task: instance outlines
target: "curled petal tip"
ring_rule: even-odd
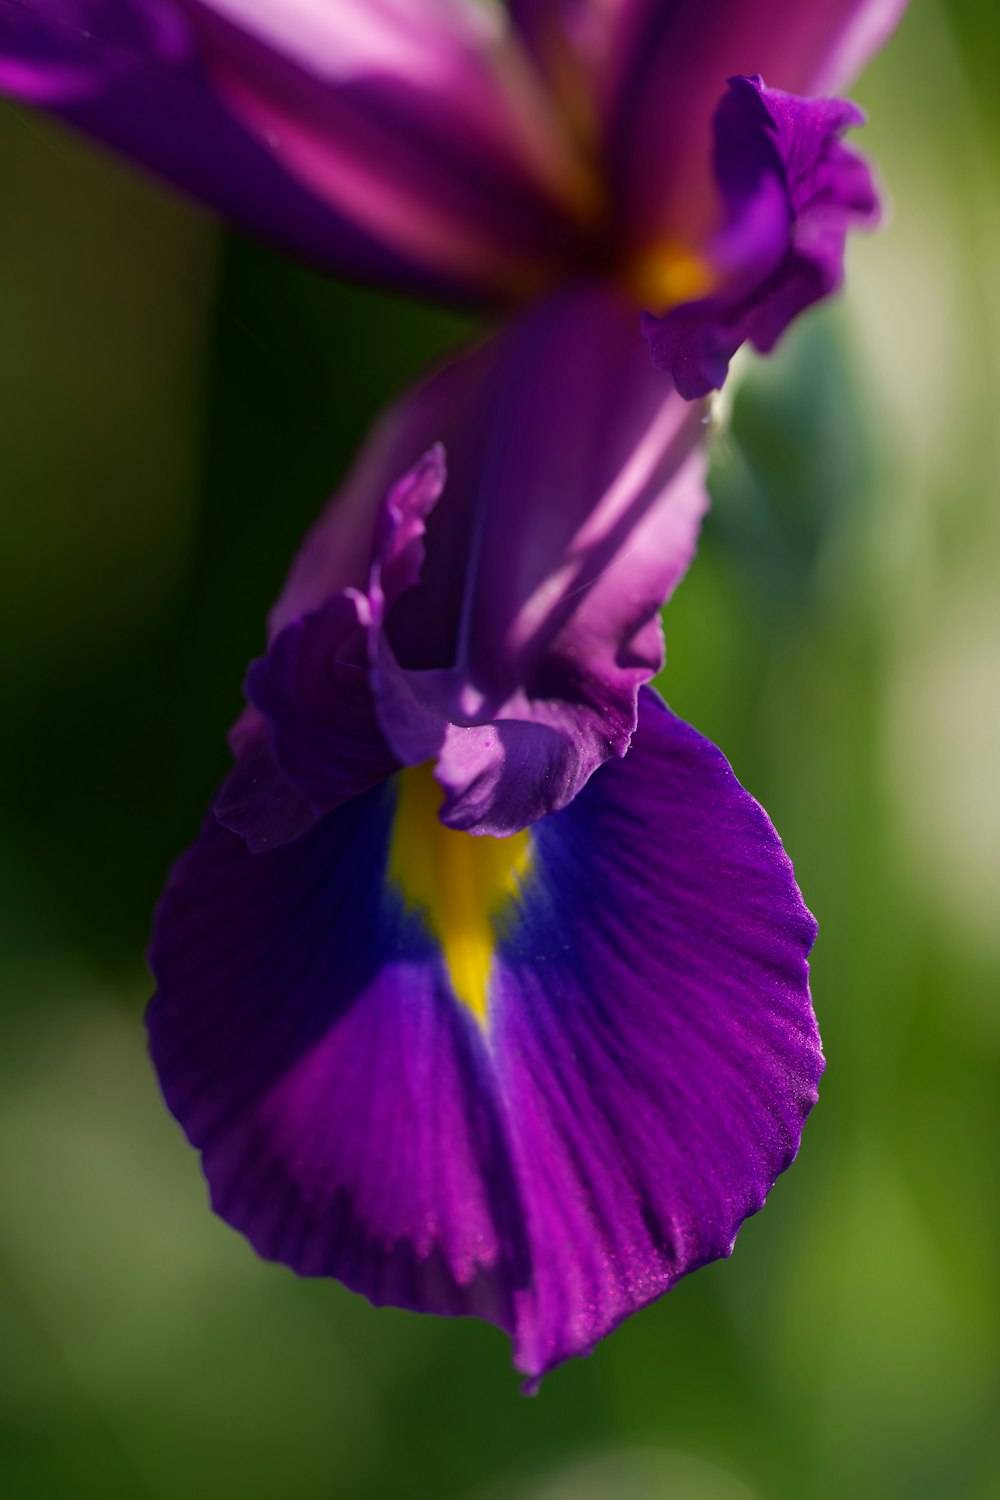
[[[837,290],[842,280],[846,237],[850,228],[875,226],[880,206],[870,170],[860,157],[841,143],[843,132],[863,121],[863,114],[849,101],[834,99],[807,100],[765,87],[759,75],[733,77],[715,116],[715,172],[728,217],[707,255],[717,268],[717,286],[706,296],[663,313],[645,312],[641,323],[656,366],[670,374],[684,399],[696,399],[723,385],[733,353],[746,341],[767,352],[798,313]]]

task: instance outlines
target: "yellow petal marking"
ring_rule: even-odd
[[[626,280],[629,290],[642,307],[656,314],[663,314],[671,308],[686,302],[698,300],[710,294],[717,283],[716,274],[706,260],[692,251],[680,241],[666,239],[648,247],[633,258],[626,270]]]
[[[499,919],[507,906],[518,899],[532,866],[531,839],[527,830],[502,838],[474,835],[444,826],[438,816],[443,794],[431,773],[430,763],[402,770],[396,777],[398,791],[389,858],[389,876],[402,894],[408,908],[420,910],[441,948],[453,991],[481,1026],[487,1023],[489,987]]]

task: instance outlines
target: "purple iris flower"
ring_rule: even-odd
[[[689,562],[705,501],[701,402],[744,340],[769,349],[793,316],[838,285],[847,228],[878,213],[868,168],[840,140],[860,114],[843,101],[799,97],[839,86],[895,24],[903,0],[516,0],[507,8],[465,0],[0,0],[0,89],[42,105],[297,252],[339,272],[516,314],[493,341],[441,371],[390,411],[305,545],[271,617],[269,648],[246,677],[247,708],[231,734],[235,763],[198,841],[178,863],[159,909],[151,957],[158,984],[148,1023],[166,1100],[201,1153],[215,1206],[260,1252],[305,1274],[334,1275],[376,1302],[487,1317],[512,1334],[516,1365],[533,1381],[731,1244],[795,1152],[823,1065],[806,982],[813,928],[774,830],[716,750],[673,716],[647,684],[663,662],[659,609]]]
[[[533,1382],[701,1264],[730,1252],[737,1230],[794,1156],[823,1065],[806,976],[814,928],[773,827],[714,748],[674,716],[647,685],[662,659],[659,607],[689,561],[704,505],[703,452],[691,442],[701,416],[633,353],[634,310],[619,293],[589,286],[556,296],[410,394],[388,413],[301,551],[271,618],[267,654],[248,671],[248,707],[232,733],[235,764],[196,843],[176,864],[158,913],[150,958],[159,986],[148,1015],[152,1051],[167,1101],[201,1155],[215,1208],[263,1254],[308,1275],[334,1275],[375,1302],[490,1319],[512,1334],[516,1364]]]
[[[867,168],[839,139],[862,115],[842,102],[794,97],[838,88],[886,37],[906,0],[513,0],[507,8],[480,0],[7,0],[0,4],[0,91],[35,102],[152,168],[251,228],[336,271],[464,301],[500,306],[522,303],[579,276],[601,275],[627,288],[639,308],[654,360],[689,398],[721,385],[731,353],[746,339],[768,350],[794,315],[839,284],[846,229],[877,217],[877,200]]]

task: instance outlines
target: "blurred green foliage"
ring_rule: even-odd
[[[264,615],[300,536],[384,400],[466,331],[445,316],[328,282],[220,230],[200,213],[20,110],[0,108],[4,337],[0,355],[0,666],[3,690],[0,975],[7,1035],[0,1072],[0,1493],[13,1499],[294,1500],[600,1500],[998,1497],[996,1188],[999,927],[996,516],[1000,301],[996,15],[978,0],[920,1],[857,92],[872,116],[865,138],[896,200],[891,228],[852,251],[849,299],[801,324],[772,361],[749,364],[713,456],[714,509],[696,566],[666,613],[669,659],[661,684],[674,707],[719,743],[780,828],[821,926],[813,973],[830,1066],[799,1162],[743,1233],[732,1262],[705,1269],[523,1401],[495,1330],[372,1309],[337,1286],[303,1283],[263,1263],[207,1211],[195,1160],[160,1104],[142,1046],[143,952],[152,901],[226,764],[225,739],[246,661],[262,647]]]

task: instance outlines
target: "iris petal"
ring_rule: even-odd
[[[35,104],[55,106],[92,96],[119,79],[156,65],[171,66],[184,62],[193,50],[193,40],[184,14],[173,0],[26,0],[8,0],[0,9],[0,90]]]
[[[472,0],[337,0],[336,5],[305,0],[270,6],[236,0],[6,0],[0,7],[0,91],[45,106],[251,229],[336,272],[463,300],[502,300],[535,292],[550,282],[576,232],[574,216],[587,211],[595,190],[501,14]]]
[[[615,288],[584,283],[553,297],[511,323],[498,339],[466,362],[467,395],[455,404],[443,432],[450,480],[428,524],[427,564],[421,585],[402,597],[374,667],[382,729],[401,760],[413,763],[433,756],[448,795],[443,816],[452,826],[502,836],[567,803],[604,759],[624,753],[634,726],[637,688],[660,668],[663,648],[659,610],[691,561],[706,500],[702,410],[686,405],[641,355],[633,308]],[[441,641],[441,619],[455,619],[451,641]],[[417,393],[411,411],[433,394],[432,385]]]
[[[176,867],[161,904],[150,959],[160,987],[147,1015],[152,1052],[168,1104],[200,1150],[215,1209],[244,1233],[261,1255],[285,1262],[303,1275],[335,1275],[373,1300],[439,1312],[474,1311],[507,1324],[510,1304],[491,1274],[500,1261],[526,1275],[508,1163],[479,1029],[452,992],[440,950],[420,915],[386,876],[396,801],[391,783],[349,801],[293,844],[254,856],[240,838],[213,822]]]
[[[430,271],[436,269],[472,287],[524,294],[548,280],[570,236],[563,210],[589,191],[582,171],[541,88],[509,34],[503,12],[470,0],[338,0],[337,5],[301,0],[268,9],[250,0],[198,0],[193,8],[209,67],[236,114],[261,138],[272,142],[279,159],[345,218]]]
[[[525,902],[503,957],[494,1046],[532,1249],[533,1284],[515,1290],[515,1358],[520,1368],[533,1373],[589,1348],[627,1314],[659,1295],[689,1271],[730,1251],[742,1220],[761,1207],[775,1178],[795,1156],[804,1119],[815,1099],[822,1059],[809,1001],[806,959],[815,931],[774,830],[715,748],[680,721],[647,688],[640,698],[640,725],[626,758],[603,767],[569,809],[538,824],[534,838],[535,887],[550,899]]]
[[[840,140],[846,130],[863,122],[863,113],[847,100],[804,99],[765,87],[760,76],[732,78],[715,115],[715,159],[717,180],[726,208],[726,225],[714,238],[710,252],[717,269],[717,285],[705,296],[665,311],[644,313],[643,326],[656,366],[669,372],[682,395],[695,399],[724,384],[730,358],[746,339],[767,353],[797,314],[837,289],[842,280],[845,244],[849,228],[875,226],[880,207],[869,167]]]
[[[485,1025],[456,994],[434,929],[389,873],[397,798],[392,782],[351,801],[290,846],[259,856],[216,824],[178,864],[160,908],[151,958],[160,985],[148,1015],[152,1049],[167,1101],[202,1154],[214,1205],[262,1253],[307,1275],[334,1275],[377,1302],[488,1317],[512,1334],[516,1366],[534,1379],[570,1355],[584,1353],[627,1314],[670,1288],[681,1275],[730,1250],[737,1230],[794,1155],[823,1064],[808,996],[806,956],[815,932],[773,829],[718,753],[644,690],[639,728],[628,756],[601,769],[576,800],[529,831],[531,875],[494,929],[495,944]]]
[[[271,618],[271,649],[246,680],[250,700],[270,719],[276,755],[284,776],[318,813],[402,765],[433,761],[447,795],[442,816],[451,827],[504,837],[568,802],[602,761],[625,752],[635,724],[637,690],[663,663],[660,609],[692,558],[706,499],[702,409],[681,400],[646,359],[633,308],[615,289],[586,283],[548,300],[405,396],[377,427],[352,474],[307,539]],[[280,835],[271,806],[281,787],[239,765],[219,810],[224,822],[262,847]],[[396,526],[398,555],[380,557]],[[369,674],[357,646],[366,633]],[[254,784],[267,804],[254,809]],[[264,839],[251,830],[259,811]],[[300,832],[297,807],[287,829]]]
[[[628,60],[618,68],[609,112],[608,149],[623,233],[644,245],[671,234],[697,245],[713,227],[716,210],[712,165],[712,117],[727,77],[760,73],[776,88],[802,95],[824,94],[844,89],[895,29],[908,0],[709,0],[671,4],[655,0],[611,0],[617,24],[628,29]]]

